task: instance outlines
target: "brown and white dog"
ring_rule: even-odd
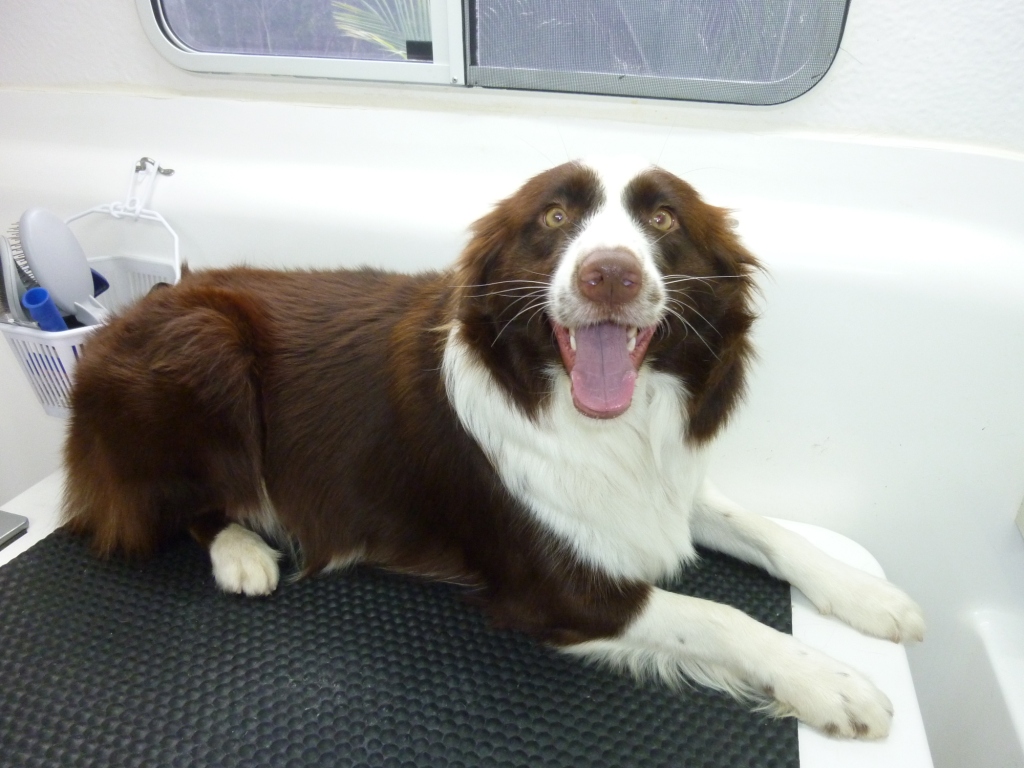
[[[869,634],[895,641],[920,639],[925,625],[917,605],[893,585],[833,560],[799,537],[728,502],[705,478],[706,448],[742,397],[757,262],[738,242],[723,211],[705,204],[690,186],[661,168],[620,161],[566,163],[537,176],[473,225],[471,243],[451,270],[409,276],[379,271],[285,272],[236,269],[189,273],[177,287],[156,291],[95,334],[77,371],[66,457],[65,520],[73,530],[90,535],[98,553],[145,553],[186,529],[209,548],[215,579],[223,590],[264,596],[279,584],[278,555],[254,529],[297,549],[306,574],[361,563],[478,585],[495,626],[520,629],[563,650],[673,680],[688,677],[842,737],[885,737],[893,714],[888,699],[861,674],[728,606],[667,592],[654,585],[686,567],[698,543],[758,565],[802,590],[816,607]]]

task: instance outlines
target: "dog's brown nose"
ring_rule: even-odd
[[[586,298],[598,303],[616,305],[627,303],[636,297],[642,286],[642,268],[637,258],[627,251],[619,249],[596,250],[586,257],[580,266],[577,279],[579,290]]]

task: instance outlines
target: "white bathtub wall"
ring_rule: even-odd
[[[178,172],[159,183],[154,202],[182,234],[182,252],[196,267],[245,262],[276,266],[377,264],[409,270],[443,265],[459,250],[468,223],[532,172],[577,154],[627,152],[644,154],[688,178],[714,203],[735,208],[743,237],[769,268],[757,333],[760,352],[748,400],[718,450],[714,466],[718,483],[754,510],[831,527],[863,543],[926,607],[931,636],[910,655],[937,766],[1024,766],[1024,759],[985,650],[1008,644],[980,641],[971,617],[984,610],[986,637],[1002,637],[992,616],[1024,617],[1024,543],[1012,523],[1024,489],[1024,293],[1024,92],[1015,82],[1023,67],[1024,6],[992,0],[972,4],[854,0],[843,50],[820,86],[788,105],[753,108],[470,90],[277,81],[194,75],[177,71],[149,48],[130,1],[65,4],[41,0],[3,8],[0,29],[0,221],[13,221],[28,205],[45,205],[63,215],[122,196],[134,160],[149,154]],[[5,344],[0,346],[0,498],[10,498],[56,466],[62,425],[42,414]],[[81,228],[91,252],[123,247],[112,231],[93,222]]]

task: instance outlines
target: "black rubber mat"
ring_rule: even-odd
[[[80,542],[59,531],[0,569],[0,765],[22,768],[65,766],[247,766],[282,768],[343,766],[411,768],[649,766],[798,767],[796,721],[766,719],[722,695],[698,687],[672,691],[556,653],[514,633],[491,631],[480,613],[461,599],[459,589],[361,568],[281,586],[273,596],[255,600],[216,592],[205,551],[187,541],[143,563],[100,562]],[[718,555],[707,553],[675,590],[733,604],[780,630],[791,630],[789,588],[755,569]]]

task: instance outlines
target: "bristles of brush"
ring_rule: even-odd
[[[17,222],[8,227],[7,237],[13,262],[26,289],[30,289],[39,285],[29,264],[25,257],[21,241],[20,230],[20,226]]]
[[[6,281],[4,273],[4,261],[9,258],[10,249],[8,241],[5,237],[0,236],[0,314],[4,315],[5,317],[11,313],[11,308],[9,304],[7,296]]]

